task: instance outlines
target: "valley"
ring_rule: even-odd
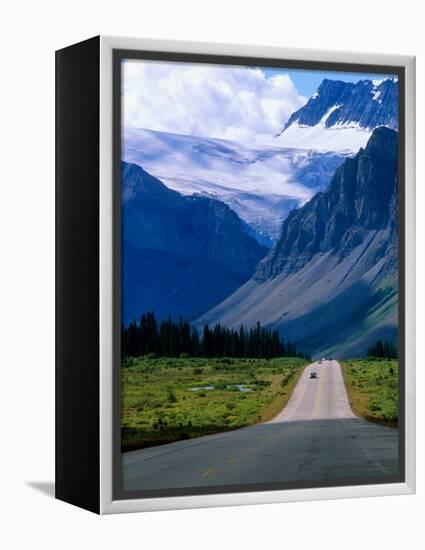
[[[258,321],[279,331],[315,356],[325,353],[335,354],[336,349],[346,357],[364,354],[368,343],[379,338],[395,339],[397,332],[397,132],[383,127],[374,131],[365,150],[361,150],[353,159],[348,159],[336,172],[327,191],[318,194],[306,205],[290,214],[283,224],[281,237],[266,257],[258,265],[252,278],[227,299],[197,320],[199,324],[220,322],[232,327],[242,323],[250,325]]]
[[[177,371],[175,376],[181,380],[178,396],[178,404],[185,394],[192,394],[191,399],[200,403],[195,414],[202,415],[208,410],[207,403],[214,404],[216,412],[204,419],[204,426],[222,414],[231,425],[241,412],[240,404],[245,403],[255,419],[253,424],[236,430],[226,430],[208,435],[140,449],[123,453],[122,468],[124,490],[149,492],[160,489],[199,488],[214,486],[214,492],[227,485],[247,487],[263,484],[264,489],[275,489],[280,482],[284,489],[304,481],[319,485],[337,481],[341,483],[351,484],[385,478],[389,483],[399,478],[398,453],[398,430],[374,424],[356,416],[350,406],[339,363],[333,359],[310,364],[304,367],[284,408],[271,410],[262,422],[258,407],[263,394],[233,392],[233,401],[226,400],[226,391],[205,391],[206,396],[200,397],[187,390],[184,371]],[[162,416],[167,419],[166,434],[169,420],[174,423],[173,402]],[[268,379],[267,371],[258,364],[260,379]],[[311,372],[317,372],[317,378],[311,378]],[[126,392],[125,407],[130,402]],[[272,368],[279,368],[277,361]],[[274,387],[272,381],[268,392]]]
[[[314,356],[339,353],[341,358],[362,355],[370,343],[378,339],[397,340],[398,304],[397,284],[398,258],[397,236],[398,144],[396,100],[397,82],[389,78],[379,81],[364,80],[354,84],[325,79],[305,105],[291,115],[280,134],[269,144],[245,143],[132,128],[126,128],[123,137],[123,254],[123,322],[128,323],[144,311],[153,310],[160,319],[181,316],[198,326],[221,324],[237,329],[240,325],[253,326],[258,322],[296,343]],[[338,132],[340,145],[350,143],[349,147],[337,147],[331,143],[325,150],[303,138],[295,148],[284,146],[286,137],[296,127],[317,133],[324,145],[331,132]],[[361,142],[351,141],[352,131],[361,133]]]
[[[269,136],[226,130],[225,136],[253,135],[250,142],[187,134],[125,126],[122,136],[121,190],[121,440],[123,489],[155,495],[155,491],[234,487],[261,484],[266,488],[325,484],[332,480],[348,484],[399,479],[398,403],[398,274],[399,270],[398,81],[390,76],[377,80],[340,81],[324,78],[309,99],[297,100],[297,110],[273,126],[281,130]],[[166,128],[206,128],[195,119],[179,119]],[[214,91],[221,98],[230,91],[224,84]]]

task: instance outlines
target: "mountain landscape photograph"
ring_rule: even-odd
[[[399,474],[398,425],[399,133],[398,76],[388,74],[156,61],[130,58],[121,61],[121,226],[121,481],[124,492],[260,486],[270,488],[277,483],[340,484],[396,480]]]

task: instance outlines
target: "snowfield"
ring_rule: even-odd
[[[250,225],[259,241],[269,245],[277,238],[283,220],[293,208],[300,206],[310,199],[318,191],[326,188],[335,170],[351,152],[317,151],[301,148],[288,148],[278,144],[271,146],[167,133],[135,128],[126,128],[123,135],[122,159],[141,166],[172,189],[186,195],[201,194],[215,197],[229,205],[242,219]]]
[[[313,149],[324,152],[329,151],[338,151],[348,153],[355,153],[361,148],[365,147],[373,129],[367,129],[360,127],[357,123],[353,123],[342,125],[335,125],[329,128],[325,128],[325,121],[338,106],[336,105],[327,112],[320,123],[314,126],[301,125],[296,121],[283,131],[276,139],[276,143],[283,147],[293,147],[309,149]]]

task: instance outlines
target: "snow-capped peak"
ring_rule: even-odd
[[[394,129],[398,129],[398,87],[396,78],[391,77],[381,80],[362,80],[354,83],[325,79],[304,106],[292,114],[281,133],[276,136],[276,142],[281,146],[335,151],[348,150],[355,152],[361,147],[365,146],[374,128],[381,126],[387,126]]]

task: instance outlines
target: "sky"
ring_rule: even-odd
[[[131,59],[123,60],[122,83],[122,98],[123,124],[127,127],[136,127],[165,132],[231,140],[265,143],[270,143],[275,135],[281,131],[290,115],[305,104],[325,77],[353,82],[367,78],[381,80],[388,75],[283,69],[188,63],[164,62]]]
[[[337,71],[332,72],[328,71],[302,70],[289,69],[284,71],[284,72],[290,76],[300,94],[304,96],[309,97],[315,92],[322,81],[326,78],[332,80],[341,80],[347,82],[356,82],[367,79],[372,80],[380,80],[394,76],[375,73],[352,73]],[[276,73],[281,73],[283,69],[277,69],[263,68],[264,73],[269,77]]]

